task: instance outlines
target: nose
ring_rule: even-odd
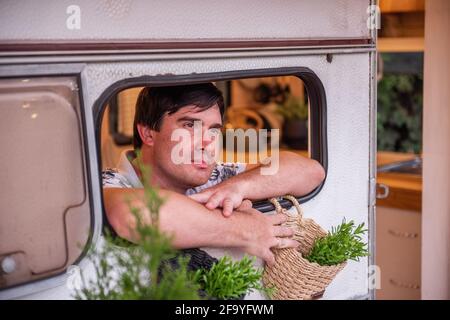
[[[214,139],[209,133],[208,135],[208,130],[201,128],[202,129],[197,131],[197,134],[194,134],[194,140],[193,138],[194,146],[193,144],[194,150],[202,151],[202,152],[206,150],[211,144],[214,140]],[[198,133],[202,132],[201,133],[201,134]]]
[[[212,143],[214,141],[214,137],[210,132],[209,130],[204,130],[203,134],[202,135],[202,146],[205,147]]]
[[[217,141],[217,138],[218,134],[217,129],[212,129],[202,123],[201,125],[196,123],[197,126],[194,131],[194,147],[196,150],[200,150],[204,151],[207,149],[209,149],[214,146]]]

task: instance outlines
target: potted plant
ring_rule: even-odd
[[[364,227],[364,223],[360,224],[356,226],[353,220],[346,222],[344,218],[342,223],[335,227],[324,237],[316,240],[308,255],[304,256],[308,261],[317,263],[322,266],[338,265],[349,260],[359,261],[359,258],[364,257],[368,255],[367,244],[363,242],[362,237],[367,231]]]
[[[272,266],[266,266],[262,281],[266,287],[275,289],[273,299],[314,299],[320,297],[326,288],[346,265],[348,260],[355,260],[368,255],[367,244],[363,242],[363,235],[368,231],[364,229],[364,222],[356,227],[353,221],[348,222],[344,221],[338,226],[327,232],[320,227],[314,220],[303,217],[303,211],[295,197],[289,195],[282,197],[292,201],[298,213],[292,213],[282,208],[277,199],[274,198],[270,200],[275,205],[276,211],[287,215],[288,219],[287,225],[295,229],[294,239],[300,243],[299,248],[288,248],[276,250],[275,255],[276,263]]]
[[[301,98],[290,95],[283,104],[278,104],[277,112],[283,117],[284,121],[282,131],[282,141],[289,147],[295,149],[304,150],[308,150],[308,105]]]

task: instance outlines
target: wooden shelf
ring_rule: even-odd
[[[406,12],[410,12],[425,11],[425,0],[380,0],[379,5],[382,13],[391,13]]]
[[[385,38],[378,38],[377,43],[377,50],[380,52],[420,52],[424,51],[424,37],[395,37],[391,38],[387,37]]]

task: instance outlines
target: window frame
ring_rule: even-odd
[[[109,101],[120,92],[123,90],[135,87],[144,86],[157,87],[184,84],[191,84],[252,78],[257,78],[281,76],[294,76],[303,81],[308,97],[310,105],[310,150],[311,158],[317,160],[323,167],[325,171],[325,178],[318,187],[308,194],[297,198],[300,203],[304,203],[315,197],[322,189],[326,180],[328,169],[327,121],[327,106],[325,89],[321,80],[311,69],[304,67],[283,67],[281,68],[271,68],[229,71],[195,74],[197,73],[178,75],[170,74],[150,76],[143,76],[123,79],[116,82],[106,88],[93,105],[95,133],[95,137],[97,149],[98,171],[102,172],[101,137],[101,129],[104,112]],[[253,207],[262,212],[267,212],[272,211],[276,208],[267,200],[255,201]],[[293,204],[288,200],[282,199],[279,204],[284,208],[290,208]],[[100,185],[102,185],[101,176],[100,174]]]

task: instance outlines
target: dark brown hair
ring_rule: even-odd
[[[201,83],[203,84],[184,85],[165,87],[144,87],[139,94],[136,104],[136,108],[134,122],[133,144],[135,149],[139,149],[142,145],[142,141],[137,128],[138,124],[146,126],[153,130],[159,131],[165,114],[172,114],[184,107],[193,105],[198,107],[201,110],[205,110],[217,104],[219,108],[222,118],[224,113],[224,101],[221,91],[216,88],[214,84],[210,83]]]

